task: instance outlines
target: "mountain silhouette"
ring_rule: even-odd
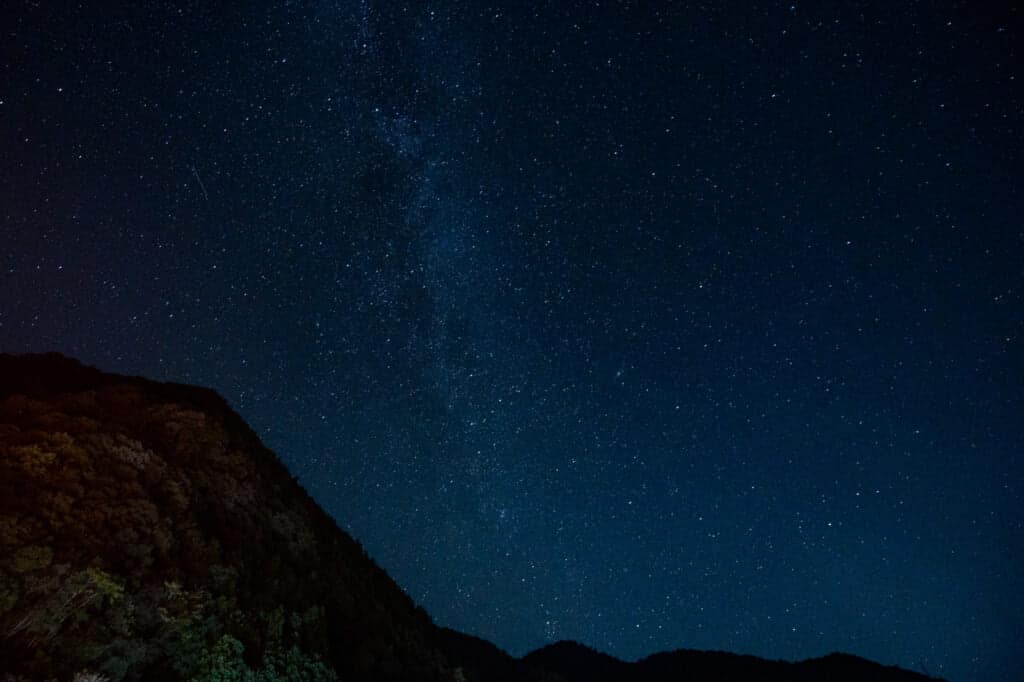
[[[627,663],[575,643],[559,642],[517,659],[485,640],[437,626],[330,516],[307,494],[281,462],[219,395],[208,389],[104,373],[57,354],[0,356],[0,681],[31,680],[331,680],[529,682],[705,680],[874,680],[898,682],[931,678],[840,654],[798,663],[774,662],[748,656],[679,650]]]
[[[567,682],[627,682],[633,680],[648,682],[728,682],[754,680],[765,682],[857,682],[868,680],[884,680],[894,682],[924,682],[933,678],[895,667],[887,667],[859,657],[836,653],[820,658],[800,662],[772,661],[752,656],[710,651],[680,650],[655,654],[635,662],[625,662],[575,642],[562,641],[544,647],[525,656],[523,663],[558,674]]]

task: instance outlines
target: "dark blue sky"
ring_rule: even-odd
[[[226,396],[323,505],[441,623],[487,638],[517,655],[552,640],[570,637],[624,658],[682,646],[797,659],[841,650],[962,681],[1013,678],[1022,664],[1024,328],[1019,13],[980,10],[977,3],[726,3],[704,6],[658,3],[391,3],[277,2],[242,10],[211,3],[85,3],[86,9],[14,3],[0,17],[0,351],[61,351],[108,370],[212,386]]]

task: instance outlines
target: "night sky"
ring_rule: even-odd
[[[574,639],[626,659],[680,646],[797,659],[840,650],[962,681],[1016,678],[1024,661],[1024,351],[1021,15],[992,3],[742,3],[572,2],[391,4],[319,0],[229,9],[217,3],[5,3],[0,24],[0,352],[60,351],[107,370],[209,386],[222,393],[319,501],[438,622],[489,639],[517,656],[555,639]]]

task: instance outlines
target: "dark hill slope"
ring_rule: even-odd
[[[631,676],[632,669],[631,664],[576,642],[559,641],[527,654],[522,660],[526,663],[561,675],[568,682],[583,680],[590,682],[610,682],[629,679],[640,679]]]
[[[214,391],[104,373],[56,355],[0,356],[0,681],[67,680],[89,671],[78,680],[235,680],[243,682],[282,680],[533,682],[638,680],[871,680],[899,682],[925,678],[842,655],[791,665],[723,654],[673,651],[629,664],[572,643],[558,643],[517,660],[484,640],[434,626],[428,617],[303,490],[278,459]]]
[[[748,681],[769,682],[926,682],[933,679],[920,674],[894,667],[886,667],[855,656],[836,654],[794,663],[721,652],[686,650],[659,653],[632,663],[622,661],[575,642],[561,641],[533,652],[523,658],[524,662],[560,675],[568,682],[744,682]]]
[[[451,680],[456,674],[435,644],[436,631],[428,617],[305,492],[244,422],[214,391],[105,374],[57,355],[11,357],[0,355],[0,671],[35,679],[69,679],[74,672],[91,669],[113,679],[177,679],[223,670],[263,669],[267,675],[289,668],[307,671],[309,679],[330,679],[332,670],[346,680]]]
[[[439,645],[450,660],[458,662],[468,680],[477,680],[481,682],[564,682],[562,677],[538,667],[527,664],[523,660],[514,658],[488,641],[446,628],[439,628]]]

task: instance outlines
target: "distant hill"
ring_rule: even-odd
[[[720,652],[681,650],[656,654],[632,663],[622,661],[574,642],[563,641],[544,647],[525,656],[523,661],[533,667],[544,669],[562,676],[566,682],[737,682],[741,681],[778,682],[862,682],[868,680],[892,682],[925,682],[934,678],[894,667],[887,667],[855,656],[836,654],[800,662],[771,661],[751,656]]]
[[[0,357],[0,680],[233,680],[243,682],[306,680],[537,682],[621,680],[925,680],[922,676],[841,655],[793,664],[722,654],[678,651],[629,664],[573,643],[557,643],[517,660],[485,640],[438,627],[305,492],[277,458],[220,396],[210,390],[103,373],[56,354]]]

